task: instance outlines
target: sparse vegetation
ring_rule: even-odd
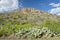
[[[54,14],[48,14],[48,13],[42,11],[41,13],[39,10],[38,12],[28,12],[26,11],[26,13],[24,12],[25,13],[21,12],[21,10],[20,11],[16,11],[16,12],[10,12],[10,13],[6,13],[6,14],[0,14],[0,37],[3,37],[4,36],[4,37],[10,37],[10,35],[12,35],[13,34],[13,37],[16,37],[16,38],[21,38],[22,36],[23,38],[27,38],[27,37],[42,38],[42,37],[48,37],[49,36],[49,37],[53,37],[57,35],[60,34],[60,16],[54,15]],[[40,14],[38,14],[40,12]],[[12,36],[11,36],[12,37]]]
[[[44,35],[48,36],[50,33],[52,37],[52,33],[54,32],[52,32],[46,28],[41,28],[37,26],[34,26],[30,24],[22,24],[18,23],[20,24],[16,23],[12,24],[12,22],[9,22],[4,25],[3,26],[2,28],[1,26],[0,33],[0,37],[1,35],[4,36],[2,35],[7,36],[5,35],[10,36],[8,35],[15,33],[13,34],[20,36],[18,35],[22,36],[20,35],[24,36],[22,35],[29,36],[29,35],[34,37],[36,38],[41,37]],[[54,35],[54,34],[53,33],[53,35]]]
[[[58,22],[51,20],[47,20],[41,24],[39,25],[42,27],[48,27],[49,30],[50,28],[50,30],[55,32],[60,33],[60,22]]]

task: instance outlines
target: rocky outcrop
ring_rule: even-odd
[[[34,9],[35,8],[24,8],[20,10],[21,12],[26,13],[40,13],[38,14],[44,13],[42,11]]]

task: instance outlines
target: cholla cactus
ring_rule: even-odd
[[[17,33],[18,35],[22,35],[29,36],[30,35],[34,37],[43,37],[43,35],[49,36],[47,35],[51,34],[52,37],[53,34],[54,33],[49,30],[47,30],[49,29],[44,27],[42,28],[32,27],[30,28],[26,28],[18,31]],[[24,34],[23,35],[23,33],[24,33]]]

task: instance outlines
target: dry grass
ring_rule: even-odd
[[[48,38],[36,38],[38,39],[34,38],[22,38],[18,39],[14,38],[9,39],[5,38],[0,38],[0,40],[60,40],[60,37],[50,37]]]

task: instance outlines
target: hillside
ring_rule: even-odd
[[[9,21],[18,22],[22,23],[26,23],[39,24],[45,20],[50,19],[55,21],[59,21],[60,20],[60,16],[58,16],[54,14],[50,14],[46,12],[41,11],[33,8],[25,8],[18,10],[8,13],[4,13],[2,14],[1,12],[0,17],[0,23],[3,24]]]
[[[44,37],[48,38],[46,37],[51,37],[60,36],[60,16],[53,14],[48,13],[43,11],[32,8],[23,8],[23,9],[12,11],[14,12],[4,13],[0,13],[0,39],[1,37],[4,38],[16,38],[14,39],[19,38],[42,38],[43,37],[44,39]],[[59,34],[59,35],[58,36],[58,34]]]

